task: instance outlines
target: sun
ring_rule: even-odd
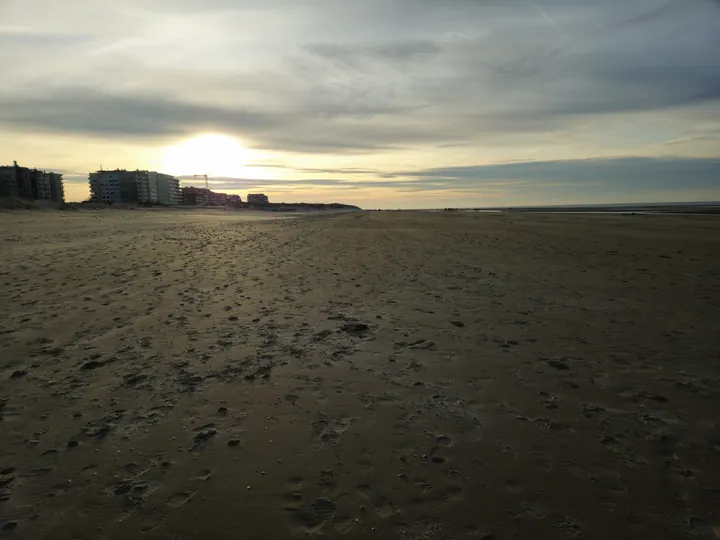
[[[245,169],[251,157],[251,151],[243,147],[237,139],[227,135],[211,133],[196,136],[166,149],[163,158],[163,164],[164,172],[178,176],[183,176],[205,174],[218,177],[243,177]]]

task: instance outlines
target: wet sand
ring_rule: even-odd
[[[0,535],[21,539],[267,539],[308,537],[401,539],[714,538],[720,534],[720,338],[720,220],[714,217],[431,213],[358,213],[253,221],[223,212],[102,211],[98,212],[0,212]]]

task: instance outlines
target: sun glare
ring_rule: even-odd
[[[167,149],[163,157],[163,164],[164,172],[179,176],[184,175],[207,174],[212,176],[233,177],[243,177],[246,166],[250,160],[251,151],[243,147],[237,139],[226,135],[209,133],[196,136]]]

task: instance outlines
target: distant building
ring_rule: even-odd
[[[158,198],[158,203],[162,205],[172,205],[183,204],[182,196],[179,185],[179,180],[176,178],[166,174],[158,173],[156,174]]]
[[[0,167],[0,196],[5,197],[18,197],[18,187],[17,176],[15,168],[11,166]]]
[[[123,199],[123,192],[122,187],[126,180],[127,171],[122,170],[106,171],[100,171],[89,174],[90,194],[90,199],[95,202],[99,202],[109,204],[125,202]],[[125,189],[125,195],[129,191]]]
[[[17,197],[28,199],[33,199],[33,191],[32,186],[33,174],[31,169],[24,167],[17,166],[16,161],[13,167],[16,173],[17,189]]]
[[[102,170],[89,174],[90,194],[91,201],[109,204],[120,203],[138,203],[138,179],[141,175],[142,171],[129,171],[122,169],[108,171]]]
[[[247,199],[247,204],[269,204],[269,198],[264,194],[248,194]]]
[[[225,193],[219,193],[211,191],[209,192],[210,202],[210,206],[222,206],[228,204],[228,195]]]
[[[40,200],[50,200],[58,202],[64,202],[64,192],[62,174],[49,172],[18,166],[17,161],[11,166],[0,166],[0,196]]]
[[[137,171],[136,177],[137,187],[137,199],[140,204],[151,205],[158,204],[159,200],[158,194],[157,173],[146,171]]]
[[[59,202],[64,202],[64,187],[62,178],[62,174],[50,172],[46,174],[48,174],[50,180],[51,200]]]
[[[32,199],[41,200],[51,200],[51,191],[49,175],[45,171],[32,170],[30,171],[31,177],[31,183]]]
[[[190,186],[182,188],[182,204],[186,205],[201,206],[223,206],[231,204],[239,204],[243,201],[239,195],[216,192],[203,188]]]
[[[181,189],[182,195],[182,203],[186,205],[196,206],[194,205],[204,206],[208,205],[210,201],[210,190],[191,186],[189,187],[185,187]]]
[[[109,204],[118,203],[137,203],[149,205],[158,204],[180,204],[181,200],[179,189],[179,180],[171,176],[153,171],[129,171],[122,169],[108,171],[101,170],[89,174],[89,182],[92,201],[101,202]]]

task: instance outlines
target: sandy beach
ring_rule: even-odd
[[[709,216],[575,215],[367,212],[271,219],[267,215],[195,211],[104,211],[90,212],[2,212],[0,221],[0,537],[53,540],[359,538],[394,539],[671,539],[720,537],[720,219]]]

